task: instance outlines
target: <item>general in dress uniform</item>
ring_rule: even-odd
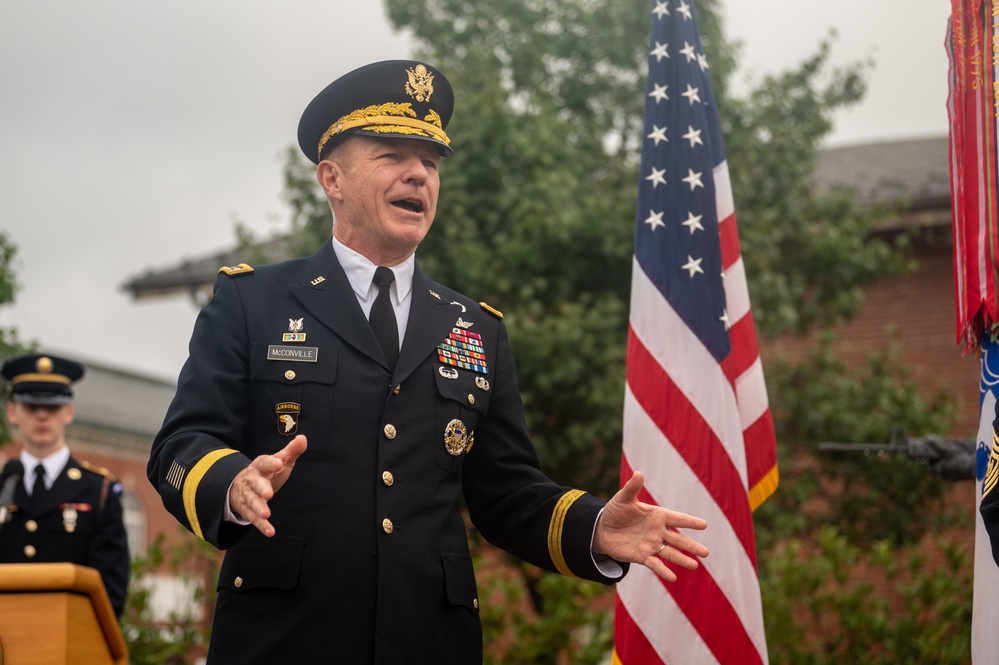
[[[439,185],[438,163],[452,152],[446,130],[455,98],[447,80],[437,69],[416,61],[385,61],[360,68],[333,82],[308,105],[299,127],[299,144],[313,162],[334,214],[333,238],[311,256],[259,268],[243,264],[221,268],[212,299],[199,314],[174,400],[152,448],[148,474],[168,510],[189,530],[227,552],[221,565],[209,663],[481,663],[480,604],[461,511],[462,498],[473,523],[490,542],[544,569],[608,584],[620,580],[631,561],[642,562],[669,578],[663,559],[689,568],[697,565],[676,548],[704,557],[706,549],[665,525],[703,527],[703,520],[669,511],[637,515],[637,483],[629,496],[606,503],[584,492],[556,484],[542,473],[527,428],[502,313],[431,279],[416,264],[414,252],[433,221]],[[605,538],[618,527],[631,527],[625,547]]]
[[[100,574],[115,612],[120,616],[124,607],[130,568],[128,544],[122,517],[121,486],[109,472],[74,458],[66,445],[65,428],[73,420],[72,384],[84,375],[84,367],[78,363],[53,356],[31,355],[7,360],[1,372],[8,381],[10,392],[6,409],[7,417],[23,446],[20,457],[25,473],[14,494],[13,504],[8,506],[8,521],[0,525],[0,563],[69,562],[96,569]]]

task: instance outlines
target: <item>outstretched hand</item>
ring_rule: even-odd
[[[251,464],[239,472],[233,481],[229,493],[229,506],[233,513],[252,524],[265,536],[272,537],[277,532],[268,520],[271,514],[268,502],[287,480],[293,470],[296,460],[307,450],[307,438],[303,435],[298,435],[287,444],[284,448],[273,455],[261,455],[254,459]]]
[[[618,560],[644,565],[666,581],[671,582],[676,581],[676,575],[665,563],[671,563],[693,571],[699,566],[698,561],[683,552],[687,552],[699,558],[708,557],[708,548],[674,529],[679,528],[703,530],[708,524],[701,518],[638,501],[638,496],[643,486],[644,478],[642,472],[635,472],[631,478],[606,505],[596,526],[594,538],[594,549]]]

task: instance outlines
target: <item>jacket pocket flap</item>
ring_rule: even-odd
[[[259,588],[270,588],[284,590],[294,589],[297,585],[305,541],[305,537],[277,535],[271,538],[262,538],[245,539],[226,553],[219,574],[218,589],[226,589],[237,592],[243,592]]]
[[[445,581],[445,590],[448,601],[453,605],[466,607],[477,614],[479,609],[474,571],[471,557],[465,554],[457,553],[442,553],[442,559]]]

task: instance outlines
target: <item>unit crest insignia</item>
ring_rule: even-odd
[[[276,405],[277,423],[278,433],[284,436],[294,436],[298,431],[301,407],[298,403],[284,402]]]

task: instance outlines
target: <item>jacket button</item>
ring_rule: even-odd
[[[399,384],[394,388],[393,393],[397,395],[400,393],[401,389],[401,384]]]
[[[382,479],[383,483],[387,486],[392,486],[394,482],[394,477],[392,473],[388,471],[384,471],[382,475]]]
[[[36,553],[36,548],[31,545],[26,545],[23,550],[24,554],[27,558],[31,558],[35,557]]]
[[[385,518],[382,523],[383,530],[386,534],[390,534],[393,532],[394,528],[393,524],[391,520],[387,518]]]
[[[473,599],[473,608],[477,610],[478,608],[479,610],[479,602],[477,598]]]
[[[468,394],[467,398],[468,402],[470,405],[474,405],[475,401],[475,396],[472,394]]]
[[[25,527],[28,532],[33,533],[38,530],[38,525],[36,521],[32,520],[28,520],[25,524]]]
[[[285,378],[290,381],[290,380],[294,380],[296,378],[296,374],[293,370],[289,370],[285,372]]]
[[[396,428],[391,424],[387,424],[384,428],[384,433],[386,437],[391,440],[395,438],[397,434]]]
[[[237,588],[241,588],[243,584],[243,578],[239,576],[237,576],[234,581],[234,586]]]

